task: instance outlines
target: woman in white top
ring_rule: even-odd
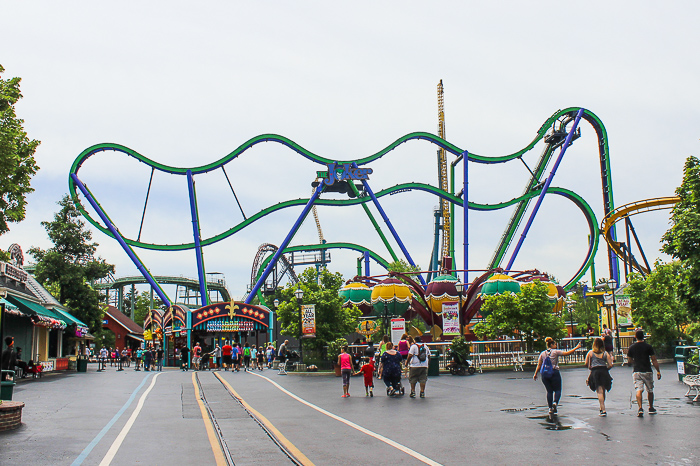
[[[593,343],[592,350],[587,353],[585,364],[590,371],[589,377],[587,382],[591,390],[596,392],[599,401],[600,409],[600,416],[606,416],[605,399],[606,397],[605,392],[610,390],[612,386],[612,379],[609,373],[609,369],[614,365],[611,353],[605,351],[605,345],[602,338],[596,338]]]
[[[581,346],[580,342],[576,347],[568,351],[565,351],[557,349],[557,342],[549,336],[545,340],[548,349],[542,352],[539,357],[537,367],[532,380],[537,380],[538,375],[543,364],[546,358],[550,359],[553,369],[552,374],[548,376],[543,375],[542,380],[547,392],[547,400],[550,414],[556,414],[562,391],[562,381],[559,369],[558,361],[560,356],[566,356],[572,354]]]

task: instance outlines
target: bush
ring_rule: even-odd
[[[328,359],[331,363],[335,363],[337,360],[341,352],[341,348],[346,345],[348,345],[348,341],[344,338],[339,338],[328,343],[327,355]]]

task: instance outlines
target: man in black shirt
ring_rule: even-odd
[[[0,369],[5,370],[10,370],[14,371],[16,363],[16,355],[14,347],[14,338],[11,336],[9,336],[4,339],[7,347],[2,353],[0,360]]]
[[[652,363],[657,372],[657,380],[661,378],[659,365],[653,347],[644,341],[644,331],[638,330],[635,335],[637,341],[630,346],[628,350],[628,359],[633,368],[633,379],[636,391],[636,397],[638,405],[638,417],[642,417],[644,412],[642,406],[642,394],[646,386],[649,405],[649,414],[657,414],[653,404],[654,400],[653,388],[654,384],[652,368]]]

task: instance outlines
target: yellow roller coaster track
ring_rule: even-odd
[[[672,208],[676,203],[680,201],[679,197],[676,196],[672,197],[665,197],[633,202],[616,208],[608,215],[602,221],[600,230],[609,246],[620,259],[627,260],[621,246],[622,242],[614,241],[611,236],[612,228],[614,224],[618,221],[636,214]],[[638,264],[629,264],[646,274],[650,272],[646,267]]]

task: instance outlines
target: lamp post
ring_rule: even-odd
[[[272,330],[270,333],[270,338],[271,342],[273,341],[277,342],[277,336],[275,333],[276,328],[277,312],[280,303],[279,299],[276,298],[273,302],[274,310],[275,308],[274,314],[275,312],[274,318],[271,320]]]
[[[571,336],[572,337],[574,336],[573,323],[573,319],[572,315],[573,307],[576,303],[576,301],[572,299],[568,299],[565,301],[567,308],[568,312],[569,310],[570,322],[569,320]]]
[[[303,337],[303,318],[302,299],[305,292],[299,287],[294,293],[297,301],[299,305],[300,321],[300,334],[299,338],[300,350],[300,356],[301,364],[303,364],[303,345],[302,341]]]
[[[621,353],[620,342],[620,333],[618,323],[617,307],[616,305],[615,290],[617,283],[614,279],[610,279],[605,282],[610,288],[612,294],[613,302],[613,308],[614,318],[616,337],[616,344],[618,353]]]
[[[458,281],[455,285],[455,287],[458,293],[459,299],[458,318],[460,335],[463,336],[463,329],[461,317],[462,311],[462,298],[464,289],[464,285],[465,284],[460,281]]]

